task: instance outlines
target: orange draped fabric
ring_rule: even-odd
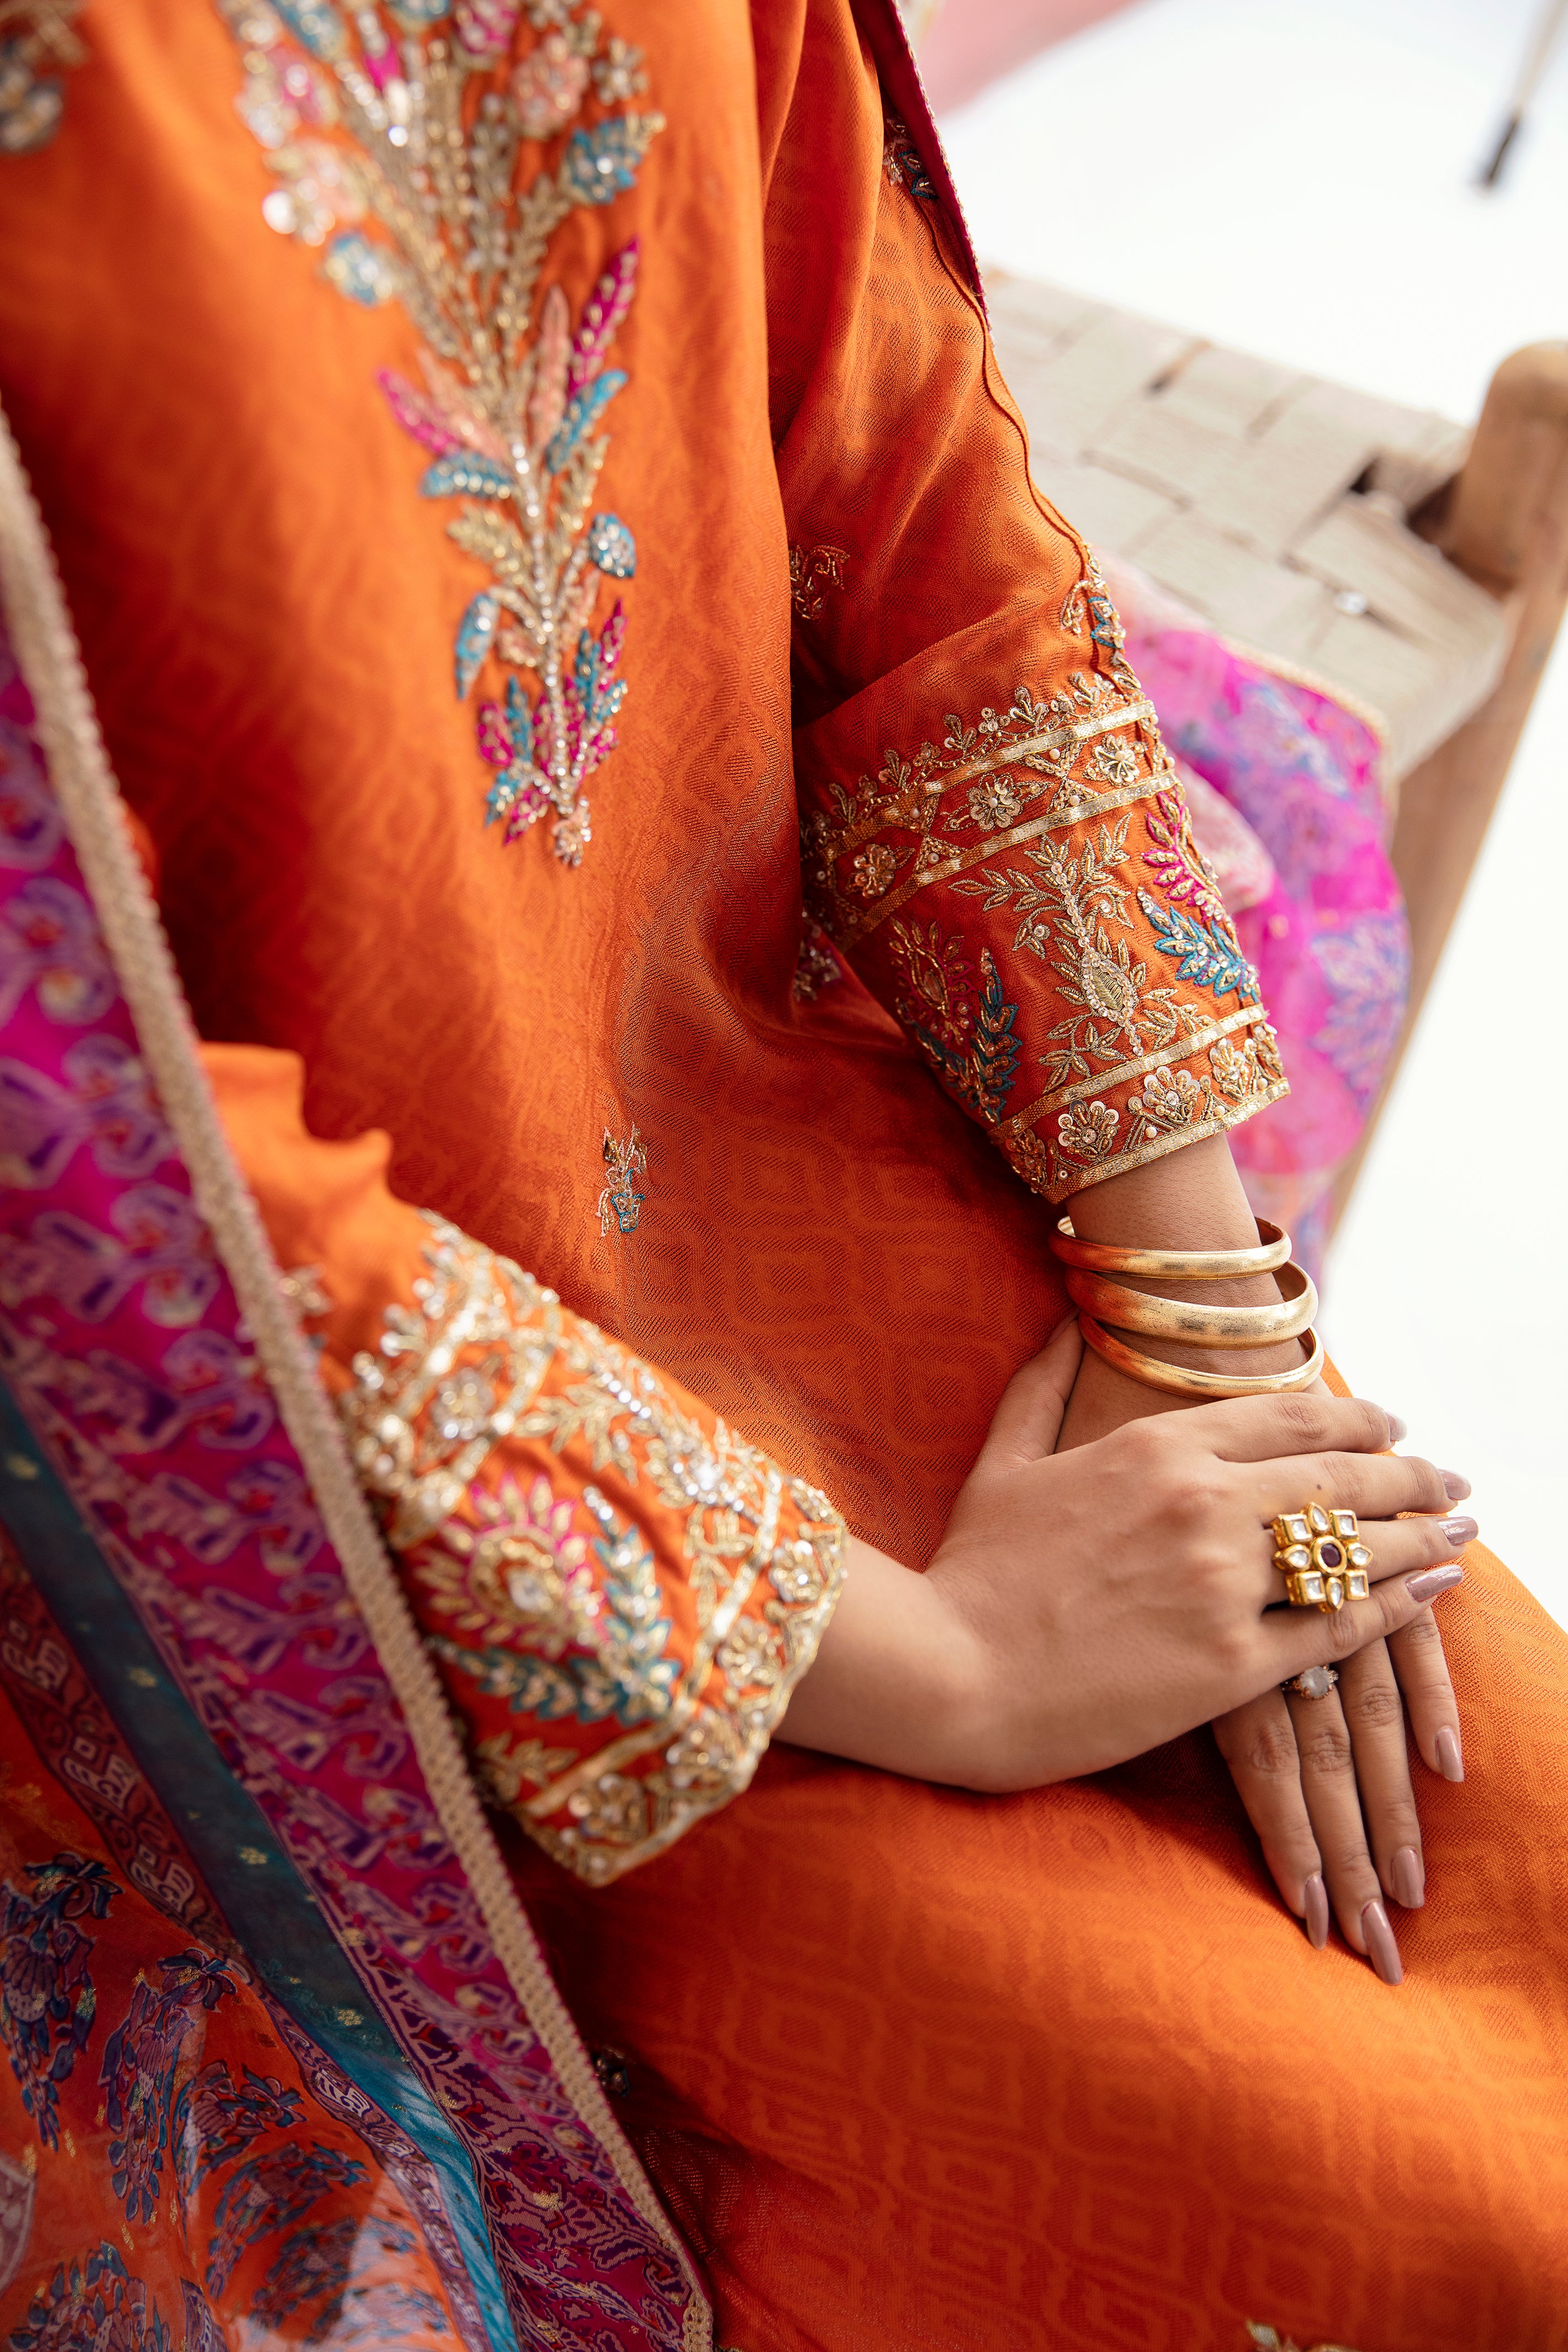
[[[441,351],[432,373],[296,28],[331,47],[332,9],[122,0],[87,7],[62,129],[37,154],[0,159],[0,385],[54,538],[117,773],[156,840],[165,914],[202,1032],[300,1053],[317,1133],[391,1132],[395,1190],[527,1267],[903,1559],[927,1559],[1004,1381],[1065,1311],[1043,1244],[1053,1198],[1259,1109],[1283,1084],[1231,932],[1187,846],[1184,813],[1082,545],[1032,494],[1018,426],[917,138],[889,121],[849,0],[613,0],[613,52],[558,0],[459,8],[453,38],[499,38],[489,88],[575,202],[554,225],[516,432],[572,496],[591,572],[559,550],[576,706],[539,684],[539,585],[505,535],[520,499],[489,493],[508,451]],[[1484,1557],[1447,1622],[1470,1715],[1465,1788],[1424,1786],[1430,1897],[1401,1930],[1409,1978],[1395,1995],[1340,1948],[1317,1956],[1273,1900],[1212,1749],[1198,1738],[1093,1782],[997,1802],[774,1750],[739,1801],[609,1888],[584,1887],[515,1837],[515,1865],[585,2031],[625,2054],[626,2126],[710,2273],[723,2339],[749,2352],[1011,2352],[1019,2344],[1244,2352],[1247,2319],[1377,2352],[1505,2352],[1563,2340],[1564,2057],[1560,1636]],[[406,1304],[413,1261],[391,1222],[382,1289]],[[597,762],[565,790],[566,730]],[[595,483],[580,454],[601,423],[609,446]]]

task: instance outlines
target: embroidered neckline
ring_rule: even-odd
[[[500,695],[477,705],[477,747],[493,772],[484,812],[510,844],[548,814],[556,857],[575,866],[591,835],[586,782],[616,747],[626,615],[620,596],[599,620],[601,592],[635,576],[637,539],[619,514],[592,505],[610,443],[598,425],[628,374],[606,362],[635,297],[640,245],[635,236],[613,254],[574,321],[563,288],[546,278],[552,236],[574,212],[605,206],[635,187],[639,163],[665,118],[625,104],[647,87],[640,55],[577,0],[422,0],[343,11],[331,0],[216,0],[243,53],[247,81],[235,102],[277,175],[261,208],[269,226],[323,252],[323,274],[343,297],[370,308],[397,298],[421,334],[421,386],[384,370],[378,380],[396,422],[430,454],[419,494],[462,502],[447,534],[490,575],[458,618],[453,653],[456,693],[466,701],[484,672],[500,676]],[[524,15],[537,38],[513,56]]]

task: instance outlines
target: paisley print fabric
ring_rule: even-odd
[[[433,2352],[489,2352],[488,2338],[458,2320],[416,2214],[365,2139],[315,2095],[310,2075],[331,2070],[298,2025],[267,1998],[5,1536],[0,1529],[0,1759],[5,1794],[0,1847],[0,2171],[8,2191],[0,2229],[0,2339],[14,2352],[218,2352],[291,2342]]]

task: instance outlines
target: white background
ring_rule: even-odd
[[[1568,337],[1568,27],[1499,189],[1483,194],[1474,178],[1501,121],[1538,0],[1146,0],[1030,62],[941,125],[981,259],[1047,278],[1269,358],[1464,421],[1474,418],[1495,364],[1521,343]],[[1323,1334],[1349,1380],[1408,1422],[1411,1446],[1472,1477],[1483,1537],[1568,1625],[1568,642],[1560,642],[1460,917],[1327,1273]]]

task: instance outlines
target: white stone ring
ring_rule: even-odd
[[[1328,1698],[1339,1680],[1337,1670],[1328,1665],[1317,1665],[1307,1669],[1298,1675],[1280,1684],[1281,1691],[1287,1695],[1293,1694],[1305,1699],[1317,1700]]]

